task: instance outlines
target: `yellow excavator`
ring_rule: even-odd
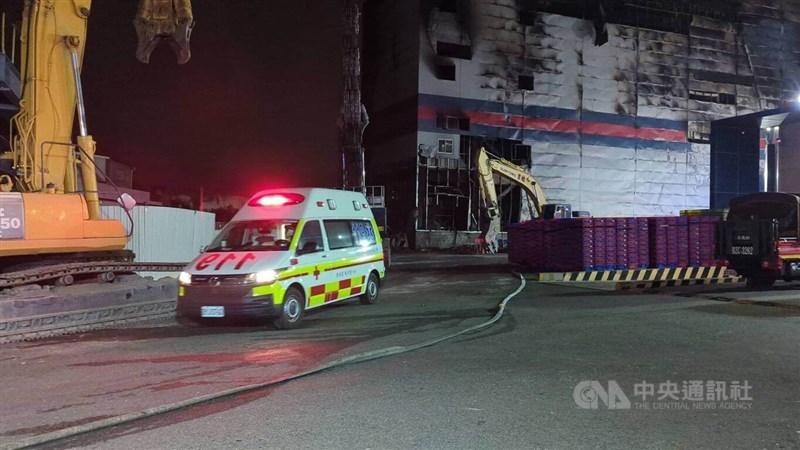
[[[547,202],[545,194],[537,180],[532,176],[526,168],[517,165],[507,160],[490,154],[485,148],[481,148],[477,155],[476,162],[481,195],[485,203],[490,222],[489,227],[484,239],[489,253],[496,253],[499,249],[497,238],[501,228],[501,221],[500,208],[494,182],[495,174],[500,176],[519,186],[526,194],[527,207],[532,217],[543,217],[543,207]]]
[[[122,222],[101,219],[94,159],[96,144],[88,130],[80,76],[92,0],[24,0],[20,38],[20,76],[22,88],[19,111],[10,122],[10,150],[0,154],[0,269],[33,263],[39,260],[74,262],[98,260],[131,260],[132,254],[123,250],[128,240]],[[178,55],[178,64],[190,59],[189,38],[194,24],[190,0],[141,0],[134,21],[138,39],[137,58],[144,63],[160,40],[167,40]],[[128,211],[136,203],[124,193],[119,201]],[[72,139],[76,111],[79,135]]]

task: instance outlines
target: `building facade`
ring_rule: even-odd
[[[776,108],[800,94],[800,1],[794,0],[623,0],[370,0],[365,4],[364,99],[371,118],[365,136],[368,184],[386,184],[390,223],[400,223],[403,213],[415,206],[420,209],[419,229],[479,230],[483,224],[472,159],[482,145],[493,153],[530,168],[532,175],[540,181],[551,203],[569,203],[596,216],[672,215],[682,210],[709,207],[711,121]],[[520,211],[520,192],[512,186],[501,186],[504,222],[526,219],[527,211]]]

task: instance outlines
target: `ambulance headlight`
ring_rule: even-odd
[[[191,284],[191,276],[188,272],[182,271],[179,275],[178,279],[181,284],[187,284],[185,285]]]
[[[264,284],[271,283],[277,280],[278,274],[275,270],[271,269],[261,271],[251,274],[248,278],[258,284]]]

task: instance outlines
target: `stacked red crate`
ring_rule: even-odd
[[[674,249],[675,257],[671,267],[685,267],[689,266],[689,231],[688,226],[689,224],[688,217],[684,216],[675,217],[674,223],[675,229],[675,238]]]
[[[509,261],[536,271],[564,271],[632,269],[649,267],[656,268],[714,265],[714,252],[716,217],[683,217],[618,218],[596,218],[535,220],[509,226]]]
[[[648,217],[649,237],[649,266],[653,268],[661,268],[669,266],[668,247],[669,249],[668,232],[669,224],[668,217]]]
[[[688,216],[689,224],[689,263],[692,267],[715,265],[715,254],[716,224],[721,219],[713,216]]]
[[[544,252],[547,258],[547,269],[557,271],[575,271],[586,270],[594,265],[593,238],[594,234],[592,230],[593,221],[582,219],[559,219],[545,222],[545,247]]]

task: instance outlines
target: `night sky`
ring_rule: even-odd
[[[93,2],[83,73],[89,130],[97,142],[98,153],[135,167],[134,188],[154,190],[160,188],[196,196],[201,186],[209,193],[246,195],[264,187],[336,185],[339,178],[336,120],[342,99],[340,0],[303,0],[281,1],[247,0],[192,0],[196,25],[191,38],[192,59],[186,65],[177,65],[174,54],[165,41],[152,53],[149,65],[135,59],[136,36],[132,23],[138,0],[100,0]]]

